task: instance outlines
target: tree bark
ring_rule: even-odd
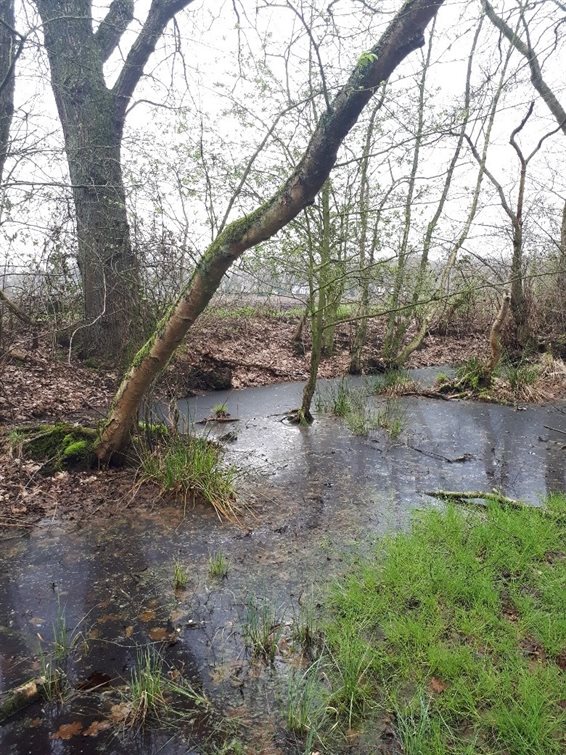
[[[303,157],[289,178],[274,196],[252,213],[226,227],[204,254],[189,283],[170,312],[159,325],[155,333],[138,353],[117,392],[97,448],[97,456],[104,463],[127,444],[137,411],[145,393],[162,370],[190,327],[207,305],[231,264],[248,249],[269,238],[289,222],[312,201],[326,180],[335,162],[338,149],[379,85],[386,80],[407,55],[424,44],[424,30],[441,6],[444,0],[406,0],[370,54],[362,56],[344,87],[338,92],[329,110],[322,115]]]
[[[560,243],[558,261],[558,276],[557,274],[558,291],[560,291],[563,297],[566,290],[566,200],[563,207],[560,234]]]
[[[503,297],[497,316],[492,325],[490,332],[489,341],[491,353],[488,363],[488,369],[491,375],[497,366],[500,360],[502,351],[501,338],[501,331],[509,310],[510,300],[510,296],[506,293]]]
[[[63,130],[76,215],[79,266],[83,285],[85,326],[82,330],[82,352],[115,361],[135,334],[139,281],[138,263],[131,244],[121,163],[121,146],[127,105],[161,33],[176,11],[189,4],[192,0],[153,0],[145,23],[129,53],[116,83],[111,89],[106,86],[103,67],[133,17],[133,0],[113,0],[106,17],[94,34],[92,23],[92,0],[35,0],[43,25],[45,45],[50,63],[52,85]]]
[[[311,406],[315,390],[320,362],[324,352],[324,328],[327,317],[328,293],[327,283],[329,271],[331,238],[330,215],[330,185],[328,180],[323,186],[321,194],[322,230],[319,247],[320,266],[318,272],[318,299],[316,309],[312,314],[311,323],[312,346],[310,360],[309,377],[303,391],[302,403],[298,416],[300,422],[312,422]]]
[[[14,109],[14,99],[16,43],[14,32],[14,0],[0,0],[0,186],[2,180],[3,170],[8,151],[9,135]]]

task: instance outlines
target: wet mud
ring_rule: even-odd
[[[25,536],[2,541],[0,548],[0,694],[42,674],[63,616],[68,647],[59,660],[68,680],[64,702],[35,702],[0,725],[0,751],[9,755],[56,753],[215,753],[236,735],[249,753],[295,753],[285,738],[280,712],[288,672],[302,662],[291,639],[293,622],[305,606],[316,602],[326,583],[347,570],[351,558],[383,534],[407,527],[415,509],[442,505],[425,492],[493,488],[536,505],[547,492],[566,489],[565,450],[566,411],[563,405],[515,409],[488,404],[407,397],[396,401],[403,429],[395,441],[379,428],[364,437],[354,436],[339,419],[323,415],[308,429],[284,423],[285,412],[299,404],[300,384],[282,384],[237,391],[218,392],[179,403],[181,416],[198,422],[224,401],[235,422],[195,425],[215,438],[225,437],[226,461],[238,467],[239,499],[248,507],[240,526],[220,522],[212,511],[200,506],[186,509],[164,504],[152,514],[136,512],[135,505],[107,520],[90,520],[84,524],[44,521]],[[150,643],[159,651],[168,665],[209,698],[214,712],[178,726],[133,733],[118,725],[92,729],[93,722],[110,721],[112,708],[123,700],[140,648]],[[243,633],[249,601],[268,601],[282,629],[273,665],[251,655]],[[229,564],[226,578],[210,575],[209,557],[222,552]],[[173,589],[173,562],[183,563],[189,577],[186,590]],[[385,400],[369,396],[377,411]]]

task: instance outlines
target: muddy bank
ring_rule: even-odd
[[[282,414],[299,402],[300,384],[279,385],[207,395],[180,404],[181,414],[197,421],[209,415],[213,405],[225,402],[236,421],[229,428],[235,434],[225,441],[227,462],[239,467],[240,498],[249,508],[241,527],[219,522],[212,511],[199,507],[185,511],[160,502],[153,513],[133,508],[115,512],[115,517],[77,522],[43,521],[25,535],[1,543],[0,619],[2,692],[39,673],[39,646],[48,650],[59,615],[64,614],[69,637],[79,633],[85,637],[64,661],[72,694],[63,705],[35,704],[0,728],[0,750],[13,755],[35,752],[79,753],[110,752],[213,753],[225,739],[222,728],[190,726],[149,735],[126,736],[115,726],[94,736],[84,736],[94,721],[106,721],[127,684],[140,646],[152,643],[172,666],[212,700],[216,720],[233,721],[245,753],[297,753],[286,737],[282,713],[290,671],[302,663],[292,639],[293,622],[332,578],[346,571],[351,558],[380,535],[406,527],[414,509],[440,505],[424,494],[434,489],[497,489],[536,504],[547,491],[566,489],[562,431],[566,431],[564,407],[529,407],[522,411],[496,405],[403,398],[395,403],[404,421],[400,436],[394,441],[382,430],[372,430],[367,438],[354,436],[339,420],[322,415],[311,428],[285,425]],[[273,665],[253,657],[244,637],[249,601],[268,602],[282,631]],[[211,577],[209,557],[221,551],[229,564],[226,579]],[[175,560],[185,565],[190,579],[186,591],[174,591],[172,579]],[[78,688],[95,673],[109,679],[104,689],[86,693]],[[63,724],[75,723],[76,732],[68,739],[53,738]],[[217,437],[227,432],[225,425],[206,429]],[[384,400],[369,397],[378,411]],[[350,752],[365,752],[353,741]]]
[[[308,376],[310,351],[310,337],[307,329],[300,345],[296,344],[293,339],[299,319],[298,315],[283,311],[269,315],[260,313],[239,316],[235,314],[221,316],[213,311],[204,313],[193,328],[186,346],[181,348],[162,380],[162,384],[169,394],[176,397],[190,395],[207,389],[240,388],[259,385],[270,385],[278,382],[306,380]],[[455,364],[475,356],[483,356],[487,350],[487,330],[483,327],[473,328],[469,325],[457,327],[443,335],[428,335],[421,348],[411,355],[407,367],[413,368],[444,364]],[[352,338],[352,323],[346,323],[337,327],[334,354],[322,360],[319,372],[320,378],[330,378],[347,374],[350,357],[349,349]],[[368,321],[368,339],[364,354],[365,372],[382,370],[381,354],[384,332],[383,323],[377,319]]]

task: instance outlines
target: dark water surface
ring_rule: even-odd
[[[225,401],[236,422],[208,429],[212,436],[236,435],[226,442],[226,459],[246,472],[239,477],[240,497],[251,508],[241,527],[219,522],[214,513],[201,507],[186,511],[159,503],[154,513],[141,513],[118,502],[114,518],[84,523],[43,522],[24,537],[5,540],[0,544],[0,692],[41,674],[40,645],[48,656],[56,622],[64,615],[71,651],[62,663],[75,690],[99,679],[109,682],[101,689],[77,692],[65,705],[35,704],[0,726],[0,754],[12,755],[54,753],[213,753],[230,735],[216,733],[214,725],[196,720],[192,727],[134,736],[112,729],[92,738],[79,733],[67,740],[51,737],[61,724],[79,721],[83,728],[108,716],[112,704],[117,704],[141,646],[153,641],[166,660],[209,697],[221,716],[237,717],[250,753],[291,752],[283,739],[277,708],[289,669],[297,663],[289,639],[292,620],[318,589],[347,568],[350,555],[382,534],[406,527],[414,509],[440,505],[425,491],[493,489],[537,504],[547,492],[566,489],[564,437],[547,427],[566,430],[565,407],[528,407],[521,411],[497,405],[406,397],[394,405],[404,429],[395,441],[383,430],[372,430],[367,438],[354,436],[340,420],[322,415],[310,429],[282,422],[284,412],[299,404],[302,385],[284,384],[209,395],[180,403],[181,412],[196,421],[211,414],[212,407]],[[249,658],[242,635],[242,622],[249,598],[269,600],[282,626],[283,639],[273,666]],[[221,551],[229,561],[229,574],[223,581],[208,574],[209,555]],[[176,559],[187,568],[190,582],[184,592],[172,588],[173,564]],[[371,398],[377,412],[385,402]]]

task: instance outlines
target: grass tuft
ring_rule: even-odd
[[[204,438],[189,436],[173,436],[152,449],[138,442],[138,453],[142,480],[148,480],[157,483],[163,491],[177,495],[186,503],[200,498],[214,507],[220,518],[235,520],[239,513],[234,490],[235,470],[231,467],[223,466],[220,461],[221,451],[219,447]]]
[[[243,633],[246,645],[254,655],[263,657],[266,661],[273,662],[283,630],[283,622],[269,602],[265,600],[259,601],[250,598],[246,605],[243,623]]]
[[[175,590],[183,590],[187,587],[189,578],[187,570],[183,563],[176,559],[173,565],[173,586]]]
[[[209,557],[208,570],[210,577],[218,579],[223,579],[228,576],[229,566],[229,562],[225,555],[221,552],[216,552]]]
[[[377,418],[367,401],[367,394],[363,389],[353,388],[346,379],[335,385],[331,385],[324,395],[317,395],[317,409],[344,419],[349,429],[356,435],[365,436],[373,429],[378,426]]]
[[[201,714],[209,713],[211,709],[210,702],[204,693],[198,691],[178,674],[167,667],[163,658],[151,645],[139,650],[124,702],[129,714],[124,722],[127,726],[138,729],[148,724],[164,725],[183,720],[193,721],[195,708]]]

